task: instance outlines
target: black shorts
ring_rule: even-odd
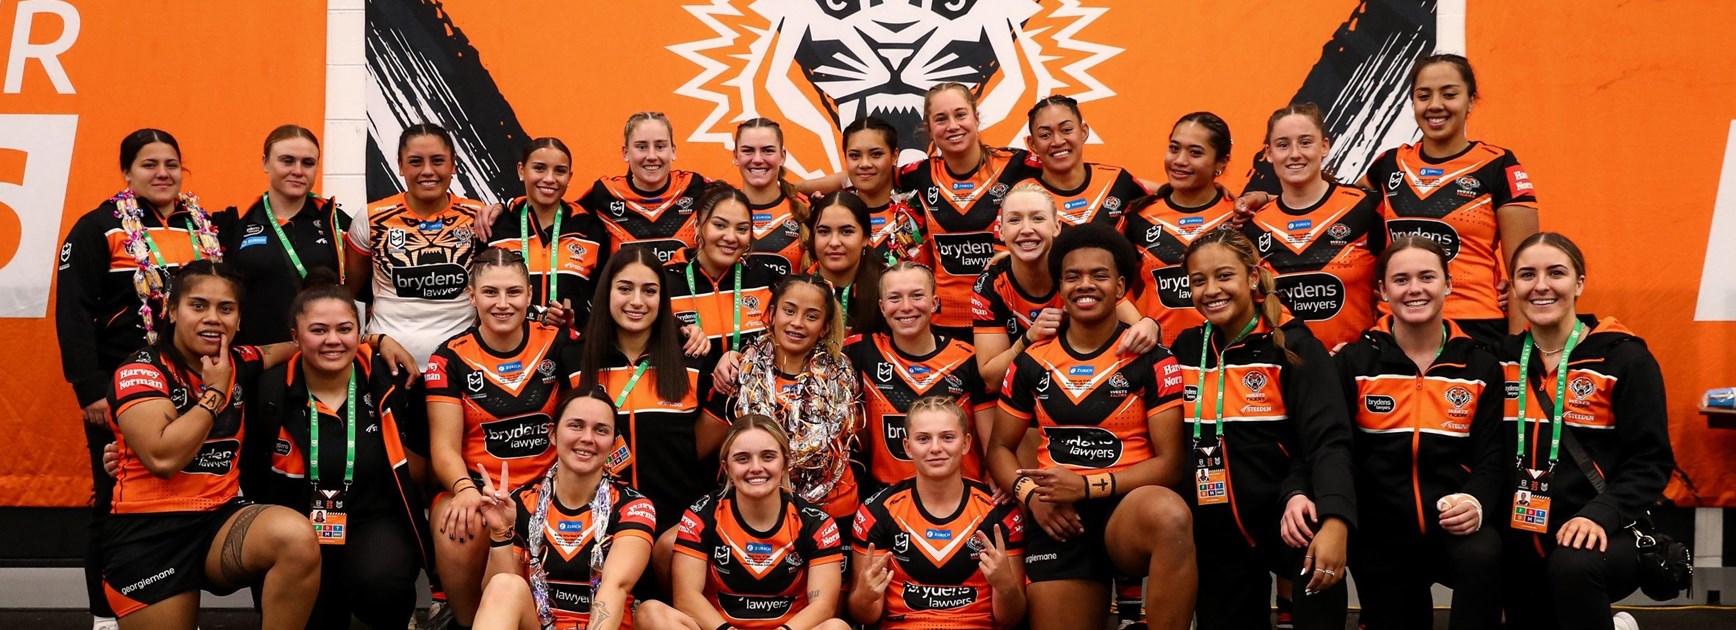
[[[1083,500],[1074,504],[1085,530],[1084,534],[1062,541],[1052,539],[1042,527],[1030,519],[1026,519],[1024,560],[1026,573],[1030,582],[1065,580],[1089,580],[1107,583],[1120,574],[1108,554],[1105,540],[1109,519],[1124,497],[1116,496],[1107,498]]]
[[[117,617],[123,617],[185,592],[203,590],[226,596],[239,588],[216,589],[204,572],[207,554],[217,534],[236,512],[250,504],[237,498],[211,511],[110,515],[104,523],[103,572],[105,594]]]

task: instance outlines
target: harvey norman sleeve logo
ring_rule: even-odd
[[[960,82],[978,90],[983,130],[1005,136],[989,141],[1013,145],[1024,134],[1023,107],[1040,96],[1064,90],[1082,102],[1106,98],[1115,94],[1091,74],[1094,67],[1120,53],[1122,49],[1077,39],[1109,9],[1074,0],[1040,3],[1029,0],[715,0],[686,6],[687,11],[717,34],[715,38],[669,46],[670,50],[697,64],[701,71],[675,93],[713,103],[714,108],[688,139],[731,146],[734,122],[763,114],[787,123],[788,168],[804,178],[841,170],[840,127],[870,114],[886,120],[900,130],[901,163],[920,159],[929,141],[921,123],[923,92],[941,82]]]

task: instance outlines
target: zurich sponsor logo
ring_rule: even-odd
[[[253,246],[266,244],[268,242],[268,238],[262,235],[260,236],[254,236],[245,238],[241,241],[240,248],[243,249]]]
[[[929,528],[925,533],[925,539],[939,541],[950,541],[953,537],[953,532],[949,530]]]
[[[1291,221],[1286,224],[1286,230],[1291,231],[1298,231],[1310,229],[1312,226],[1312,219],[1303,219],[1301,220]]]
[[[580,532],[585,529],[585,523],[574,521],[560,521],[556,527],[558,532],[563,533]]]
[[[435,232],[440,230],[444,227],[444,223],[442,221],[435,220],[431,221],[424,221],[419,223],[419,230],[426,232]]]
[[[1080,365],[1069,368],[1068,373],[1069,376],[1092,376],[1095,372],[1095,366],[1089,365]]]
[[[1190,217],[1183,217],[1176,223],[1181,226],[1194,226],[1203,225],[1205,221],[1205,217],[1195,216]]]
[[[953,182],[951,186],[953,191],[967,191],[974,190],[976,185],[975,182],[969,181],[961,181],[959,182]]]
[[[931,368],[925,365],[909,365],[908,373],[914,376],[919,375],[926,374],[932,371]]]
[[[769,213],[754,213],[751,217],[754,222],[768,222],[772,219],[772,215]]]
[[[1420,170],[1420,175],[1424,177],[1438,177],[1444,175],[1444,169],[1425,167]]]
[[[759,555],[762,554],[771,554],[775,549],[769,544],[758,542],[751,542],[745,545],[746,553]]]
[[[1063,209],[1070,211],[1086,207],[1089,202],[1085,199],[1074,199],[1068,201],[1063,204]]]
[[[523,369],[522,361],[514,361],[505,363],[498,365],[496,369],[498,373],[504,374],[517,372]]]

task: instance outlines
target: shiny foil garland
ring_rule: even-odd
[[[736,415],[761,414],[776,419],[789,436],[791,454],[787,469],[796,494],[811,503],[821,503],[844,477],[861,422],[857,409],[858,385],[848,359],[835,351],[832,342],[824,341],[813,350],[803,371],[796,377],[796,393],[787,397],[779,391],[770,336],[763,336],[745,350],[741,361],[740,386],[735,408]]]

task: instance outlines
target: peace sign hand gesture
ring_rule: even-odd
[[[498,486],[494,483],[485,467],[480,463],[476,464],[483,484],[480,490],[483,501],[478,510],[483,519],[493,541],[506,541],[512,538],[517,513],[506,488],[508,476],[508,463],[502,461]]]
[[[889,567],[891,553],[877,553],[872,541],[868,547],[867,553],[869,560],[865,565],[860,577],[868,592],[883,595],[892,580],[892,572]]]
[[[980,570],[993,589],[1005,592],[1019,587],[1010,559],[1006,552],[1006,547],[1001,529],[996,527],[994,531],[995,536],[992,542],[982,530],[975,531],[973,537],[982,548],[977,557]]]

